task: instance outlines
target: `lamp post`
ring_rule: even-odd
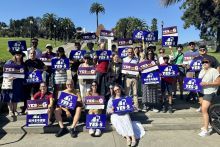
[[[55,45],[56,47],[56,25],[54,23],[54,33]]]
[[[161,28],[162,32],[161,36],[163,37],[163,29],[164,23],[165,22],[161,21]],[[162,37],[161,39],[161,48],[163,46]]]
[[[31,40],[32,38],[32,27],[33,21],[31,20],[29,21],[30,25],[30,46],[32,46]]]

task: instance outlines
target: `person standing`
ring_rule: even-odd
[[[33,38],[31,39],[32,47],[28,48],[27,47],[27,52],[26,56],[27,54],[27,59],[29,59],[30,53],[30,52],[32,49],[35,50],[36,54],[36,58],[38,58],[38,59],[42,56],[42,52],[38,47],[38,39],[37,38]]]

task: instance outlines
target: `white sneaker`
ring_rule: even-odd
[[[212,131],[212,127],[210,126],[208,126],[208,132],[211,133]],[[205,131],[207,130],[203,127],[202,126],[201,131]]]
[[[89,129],[89,134],[91,135],[95,133],[94,129]]]
[[[100,129],[96,129],[95,136],[100,136],[101,134],[101,130]]]
[[[14,113],[15,116],[18,116],[19,114],[16,110]]]
[[[199,109],[196,109],[197,112],[201,112],[201,107],[197,108]]]
[[[11,117],[15,116],[13,115],[15,114],[11,111],[10,110],[8,115]]]
[[[206,130],[202,130],[198,135],[202,137],[205,137],[210,135],[210,133]]]
[[[152,111],[156,113],[160,112],[159,111],[158,109],[153,108],[153,110]]]

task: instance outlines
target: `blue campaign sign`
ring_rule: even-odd
[[[146,41],[144,42],[157,42],[158,40],[158,31],[155,31],[151,32],[147,32],[144,40]]]
[[[86,129],[91,129],[89,128],[96,129],[104,129],[106,126],[106,115],[104,114],[98,114],[100,115],[92,114],[88,114],[86,117]]]
[[[23,41],[8,41],[8,45],[9,49],[10,52],[21,51],[27,51],[26,41],[22,40]]]
[[[115,113],[120,113],[118,114],[122,113],[126,113],[133,112],[133,110],[132,97],[126,97],[124,98],[115,99],[111,102],[113,102],[114,112]]]
[[[162,35],[168,35],[173,34],[177,34],[177,26],[171,26],[173,27],[169,27],[163,28],[162,32],[163,31]]]
[[[28,78],[26,79],[27,83],[41,83],[43,81],[42,76],[42,71],[38,70],[31,72],[28,74]]]
[[[82,33],[82,37],[84,41],[91,41],[96,40],[96,33],[84,33],[83,35]]]
[[[147,31],[143,30],[135,30],[133,33],[133,40],[139,40],[140,41],[146,37],[147,33]]]
[[[184,90],[189,91],[196,92],[200,92],[202,90],[202,86],[200,84],[202,81],[202,79],[196,78],[184,78],[184,82],[183,86]]]
[[[118,46],[129,46],[133,45],[133,39],[129,38],[124,38],[122,39],[118,39]]]
[[[55,58],[51,60],[52,65],[52,69],[69,69],[69,59],[68,58],[62,59]]]
[[[118,54],[120,58],[122,58],[127,57],[127,49],[129,48],[125,47],[122,47],[124,48],[118,48]]]
[[[141,79],[142,83],[147,85],[148,84],[156,84],[160,83],[160,77],[159,72],[158,72],[154,71],[156,72],[142,73],[141,75]]]
[[[160,65],[159,67],[160,73],[162,77],[176,77],[178,74],[178,70],[179,70],[177,65]]]
[[[178,36],[162,36],[162,46],[164,47],[173,46],[173,47],[177,46],[178,42]]]
[[[48,124],[48,114],[27,114],[26,119],[26,126],[30,127],[31,126],[47,126]]]
[[[77,59],[75,60],[83,59],[84,55],[86,54],[86,50],[71,50],[69,58],[72,59]]]
[[[49,104],[48,100],[42,99],[38,100],[27,100],[27,108],[28,110],[32,110],[47,109],[48,108],[48,104]]]
[[[6,65],[4,65],[3,70],[3,77],[10,77],[21,78],[25,78],[24,67],[23,65],[8,64]]]
[[[111,57],[112,53],[112,51],[108,50],[99,50],[97,51],[96,52],[97,57],[98,55],[98,60],[101,61],[109,61]]]
[[[193,59],[191,63],[190,64],[190,71],[194,72],[198,72],[202,70],[202,58],[198,59]]]
[[[75,95],[70,94],[65,92],[61,92],[59,93],[58,104],[59,106],[64,107],[69,109],[73,109],[75,108],[78,97]]]

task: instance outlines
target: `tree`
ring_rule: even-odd
[[[182,17],[182,21],[183,19],[185,23],[183,28],[187,28],[193,25],[198,29],[200,30],[200,34],[201,38],[206,39],[216,39],[216,43],[217,47],[216,48],[216,52],[220,52],[220,5],[220,1],[218,0],[185,0],[180,8],[181,9],[183,9],[185,11]],[[164,1],[164,5],[167,6],[176,2],[178,2],[181,0],[162,0]]]
[[[99,24],[98,18],[98,14],[100,13],[104,13],[103,14],[105,13],[105,9],[103,5],[95,2],[95,3],[92,4],[90,8],[90,12],[91,14],[95,13],[96,15],[97,29]]]
[[[100,34],[101,30],[105,30],[105,28],[103,24],[100,24],[97,29],[96,31],[96,35],[99,36],[100,36]]]
[[[127,18],[123,18],[119,20],[116,24],[115,29],[114,27],[115,34],[117,38],[131,38],[134,30],[147,30],[148,28],[148,27],[145,21],[138,18],[133,17],[129,17]]]
[[[151,24],[151,31],[155,31],[158,30],[157,25],[157,19],[155,18],[153,18]]]
[[[49,36],[52,41],[52,36],[54,28],[54,26],[57,16],[55,14],[51,13],[46,13],[45,15],[44,13],[42,20],[43,24],[48,31],[49,29],[49,34],[47,34],[47,38]]]

